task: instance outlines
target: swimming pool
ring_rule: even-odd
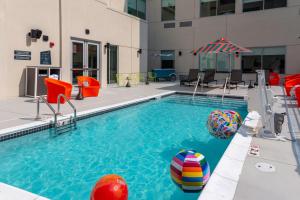
[[[199,194],[184,193],[170,180],[169,165],[173,156],[181,149],[193,149],[203,153],[206,157],[213,171],[231,140],[220,140],[211,136],[206,129],[206,120],[209,113],[216,109],[232,109],[238,111],[244,118],[247,113],[246,103],[242,100],[228,99],[222,104],[220,98],[210,98],[198,96],[193,100],[189,95],[173,95],[159,100],[155,100],[100,115],[82,120],[78,124],[78,130],[54,137],[48,130],[6,141],[0,143],[0,181],[52,199],[88,199],[93,186],[101,176],[113,173],[123,176],[128,184],[130,200],[141,199],[197,199]]]

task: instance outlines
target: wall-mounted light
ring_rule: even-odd
[[[182,51],[179,51],[178,54],[180,56],[182,56]]]
[[[50,42],[49,44],[50,48],[52,48],[56,45],[55,44],[54,42]]]
[[[31,29],[31,30],[28,34],[29,37],[33,39],[40,39],[42,35],[42,31],[38,29]]]
[[[107,43],[104,45],[105,49],[109,49],[110,47],[110,43]]]
[[[142,49],[140,49],[136,52],[139,54],[142,54]]]
[[[90,30],[89,29],[85,29],[85,34],[88,35],[90,34]]]

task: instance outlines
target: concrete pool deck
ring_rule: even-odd
[[[286,117],[282,133],[286,136],[291,139],[285,142],[275,141],[253,137],[251,143],[260,145],[260,157],[247,156],[241,171],[238,175],[237,186],[236,190],[231,190],[233,196],[216,196],[216,199],[234,199],[238,200],[251,199],[287,199],[299,199],[298,185],[300,185],[299,166],[296,153],[299,146],[300,138],[300,113],[293,100],[287,100],[288,110],[291,126],[288,126]],[[109,87],[102,90],[100,96],[96,98],[87,98],[82,101],[72,100],[78,111],[81,112],[94,109],[118,104],[152,96],[176,92],[193,92],[194,87],[181,87],[176,83],[152,83],[149,85],[144,85],[134,86],[130,88],[118,87]],[[0,134],[6,133],[14,127],[35,123],[36,105],[34,99],[30,98],[21,97],[2,101],[0,101]],[[259,162],[266,162],[272,164],[276,167],[276,172],[272,173],[264,173],[257,170],[254,165]],[[219,95],[223,93],[223,89],[221,89],[221,85],[217,86],[212,85],[212,87],[202,89],[198,87],[198,92],[210,95]],[[245,97],[249,94],[247,87],[240,86],[238,90],[232,89],[230,95],[234,96]],[[51,112],[43,103],[40,110],[43,117],[43,121],[49,120],[52,116]],[[285,103],[283,96],[279,96],[280,100],[275,106],[277,112],[286,112]],[[67,105],[62,105],[62,113],[67,114],[73,113]],[[273,89],[277,95],[282,95],[282,91],[280,87],[274,87]],[[292,138],[290,133],[294,134]]]

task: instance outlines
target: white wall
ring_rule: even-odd
[[[104,45],[108,42],[119,46],[119,71],[125,73],[136,73],[142,71],[146,71],[147,66],[148,32],[148,26],[146,21],[139,19],[124,12],[127,10],[126,4],[126,0],[62,0],[62,80],[71,82],[71,56],[72,50],[71,41],[71,37],[73,37],[101,42],[101,78],[102,86],[106,87],[107,69],[107,56],[104,50]],[[24,95],[25,79],[24,68],[29,65],[39,65],[40,51],[51,50],[52,62],[52,66],[59,66],[59,0],[28,0],[24,1],[16,0],[0,0],[0,23],[1,27],[0,36],[0,58],[5,58],[0,60],[0,78],[7,84],[6,87],[0,87],[0,99]],[[53,48],[49,48],[49,42],[42,42],[41,39],[30,44],[26,44],[26,34],[33,28],[37,28],[42,30],[44,34],[49,35],[49,41],[56,43]],[[32,52],[32,61],[17,61],[13,59],[13,54],[14,50],[27,50]],[[144,50],[141,56],[137,56],[137,50],[141,48]],[[90,35],[85,35],[85,29],[90,29]]]

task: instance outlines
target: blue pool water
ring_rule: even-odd
[[[101,176],[113,173],[123,176],[128,184],[130,200],[154,199],[156,200],[163,199],[181,200],[196,199],[200,194],[185,194],[172,183],[169,173],[169,165],[173,156],[181,149],[193,149],[205,154],[213,171],[231,140],[219,140],[209,134],[206,127],[206,120],[209,113],[216,109],[232,109],[238,111],[244,118],[246,114],[246,103],[241,100],[226,100],[222,105],[219,98],[209,99],[205,97],[196,97],[193,102],[190,96],[174,95],[156,100],[79,121],[78,130],[55,137],[48,130],[0,143],[0,182],[7,183],[52,199],[66,200],[65,199],[87,200],[94,185]]]

